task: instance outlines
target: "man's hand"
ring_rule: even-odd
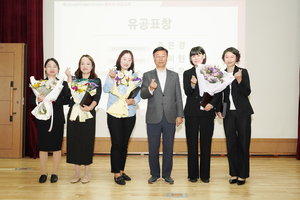
[[[155,79],[152,79],[152,81],[149,86],[150,88],[151,93],[153,91],[157,88],[157,82],[156,84]]]
[[[223,119],[225,117],[223,117],[221,112],[218,112],[217,115],[219,118],[219,119]]]
[[[177,117],[176,120],[176,126],[178,127],[183,121],[182,117]]]

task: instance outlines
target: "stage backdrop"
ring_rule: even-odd
[[[136,64],[135,68],[141,76],[144,72],[155,68],[152,56],[152,50],[158,46],[165,46],[169,51],[169,57],[167,68],[178,72],[181,80],[184,70],[191,68],[189,61],[189,50],[195,46],[201,46],[207,51],[207,63],[214,64],[224,67],[221,57],[223,50],[231,46],[238,48],[241,52],[242,56],[239,66],[248,69],[250,77],[252,91],[250,98],[255,113],[252,117],[252,138],[297,138],[297,120],[299,85],[298,83],[300,46],[299,37],[299,0],[276,0],[198,1],[64,1],[46,0],[44,4],[44,58],[54,57],[59,61],[61,68],[60,77],[64,77],[64,69],[70,66],[73,73],[77,68],[80,55],[89,54],[96,60],[96,71],[104,84],[108,70],[113,67],[120,52],[124,49],[128,49],[133,52]],[[109,137],[105,114],[108,95],[103,93],[98,108],[96,137]],[[132,137],[141,138],[146,138],[145,116],[147,101],[142,99],[137,108],[137,121]],[[224,138],[222,120],[216,119],[215,125],[214,138]],[[176,138],[185,138],[184,123],[177,128]],[[186,98],[182,90],[182,95],[184,102]]]

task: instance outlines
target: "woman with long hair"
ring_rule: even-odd
[[[81,105],[76,104],[73,97],[69,106],[70,108],[68,113],[67,132],[67,163],[75,164],[75,174],[70,181],[72,183],[76,183],[80,181],[80,178],[82,183],[88,183],[90,180],[90,166],[93,161],[93,156],[95,136],[95,129],[96,113],[95,108],[98,103],[100,99],[101,93],[101,80],[97,76],[95,72],[95,63],[93,59],[90,55],[83,55],[80,59],[78,64],[78,68],[75,73],[75,78],[74,76],[72,80],[71,72],[69,68],[65,72],[68,78],[69,84],[71,81],[76,82],[86,81],[93,84],[97,85],[96,94],[92,96],[92,103],[89,105]],[[85,113],[89,112],[93,116],[90,118],[85,120],[84,122],[80,121],[78,115],[75,120],[71,120],[70,118],[72,111],[79,106],[81,110]],[[82,180],[80,174],[81,165],[85,165],[85,171]]]
[[[127,183],[124,181],[129,181],[132,179],[124,173],[125,166],[127,155],[128,143],[133,129],[135,124],[136,118],[136,106],[141,99],[139,91],[136,96],[132,98],[127,98],[124,100],[128,108],[128,114],[121,117],[108,111],[107,116],[107,122],[111,138],[111,172],[114,173],[114,179],[117,184],[121,185],[125,185]],[[116,90],[121,94],[125,94],[130,91],[130,87],[126,81],[118,80],[121,76],[135,77],[134,70],[134,60],[132,52],[128,50],[123,50],[120,54],[116,62],[116,71],[110,70],[103,87],[103,91],[109,94],[107,109],[114,105],[114,103],[120,100],[116,93],[112,92],[112,88],[117,85]]]

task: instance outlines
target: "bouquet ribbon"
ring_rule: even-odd
[[[79,120],[80,122],[84,122],[88,119],[93,118],[92,114],[88,111],[82,111],[79,104],[80,104],[80,102],[85,93],[78,95],[71,89],[71,93],[74,101],[75,103],[72,108],[72,111],[69,119],[72,121],[75,121],[77,117],[78,116],[79,116]],[[96,93],[96,89],[95,89],[89,92],[93,97]]]
[[[116,101],[108,108],[107,113],[108,113],[118,118],[121,118],[128,117],[128,106],[125,100],[129,95],[131,91],[135,89],[137,85],[133,82],[129,82],[129,85],[125,94],[123,95],[119,92],[117,87],[114,83],[110,91],[110,92],[118,97],[118,100]]]

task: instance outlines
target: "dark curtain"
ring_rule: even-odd
[[[297,151],[297,155],[296,157],[299,161],[300,159],[300,90],[299,92],[299,99],[298,114],[298,138]],[[299,89],[300,87],[300,81],[299,83]],[[299,67],[300,69],[300,66]],[[299,75],[300,77],[300,74]]]
[[[0,43],[25,43],[27,46],[27,51],[25,75],[26,80],[25,82],[26,106],[25,121],[26,125],[25,134],[25,155],[35,158],[38,158],[37,135],[36,130],[35,119],[31,112],[32,109],[29,103],[29,99],[32,93],[31,89],[29,87],[29,77],[34,75],[36,79],[43,79],[43,0],[0,0]]]

